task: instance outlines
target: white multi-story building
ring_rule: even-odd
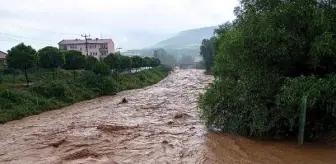
[[[141,50],[130,50],[120,53],[125,56],[140,56],[141,54]]]
[[[87,41],[78,39],[72,40],[62,40],[62,41],[58,43],[59,47],[59,49],[64,50],[76,50],[82,52],[83,55],[87,55],[96,57],[97,59],[106,57],[108,54],[113,53],[115,52],[114,45],[114,41],[113,43],[112,39],[97,39],[99,38],[93,39],[89,39],[88,37]],[[87,45],[87,49],[86,51],[86,47]]]

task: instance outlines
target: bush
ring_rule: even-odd
[[[96,62],[94,66],[93,65],[93,70],[92,70],[95,74],[99,75],[103,75],[104,76],[109,75],[111,71],[109,67],[103,62]]]
[[[55,98],[63,100],[67,102],[72,102],[74,99],[74,94],[72,91],[72,90],[66,82],[58,80],[54,81],[48,82],[42,84],[36,85],[30,88],[31,91],[39,94],[47,98]]]
[[[279,119],[275,121],[281,124],[290,125],[292,129],[298,129],[299,111],[294,109],[299,109],[301,101],[302,95],[307,95],[307,105],[306,128],[306,138],[312,140],[319,138],[319,135],[324,134],[331,132],[336,129],[336,82],[336,75],[332,75],[324,78],[312,77],[299,77],[292,79],[287,79],[282,88],[280,93],[277,98],[277,104],[279,107]],[[285,129],[288,131],[291,129]]]

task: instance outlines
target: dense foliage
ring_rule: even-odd
[[[98,59],[92,56],[88,56],[86,57],[85,68],[87,70],[93,70],[94,67],[98,61]]]
[[[29,85],[29,81],[27,73],[27,69],[32,68],[37,64],[37,60],[36,51],[30,46],[26,46],[26,45],[22,43],[10,49],[6,58],[8,65],[9,68],[20,69],[24,71],[27,84],[28,85]]]
[[[216,79],[213,85],[201,98],[200,103],[202,110],[202,116],[209,127],[219,128],[225,131],[236,132],[245,135],[277,139],[297,135],[301,97],[308,96],[305,138],[311,140],[335,132],[336,128],[336,75],[336,14],[335,5],[329,1],[305,0],[290,1],[286,0],[242,0],[240,7],[235,8],[236,19],[231,23],[227,23],[216,29],[213,42],[204,41],[203,52],[213,50],[214,65],[213,69]],[[208,71],[213,65],[206,52],[202,53]]]
[[[63,66],[65,62],[65,58],[63,53],[57,48],[49,46],[47,47],[45,47],[38,51],[39,61],[40,66],[43,68],[52,69],[53,73],[53,79],[55,79],[55,69]]]
[[[149,67],[155,67],[161,65],[160,61],[158,58],[152,57],[145,57],[143,58],[139,56],[135,56],[129,57],[131,56],[126,56],[115,54],[110,54],[103,60],[109,67],[109,68],[113,70],[118,72],[123,71],[130,70],[133,68],[137,69],[136,70],[142,67],[148,68]]]
[[[108,65],[107,65],[103,62],[99,61],[101,62],[96,62],[94,66],[92,71],[96,74],[98,75],[102,75],[104,76],[109,75],[111,71]]]
[[[82,53],[78,51],[72,50],[68,51],[66,51],[64,52],[65,60],[65,64],[63,66],[64,69],[71,70],[83,69],[85,66],[85,60],[86,60],[84,55],[82,55]]]
[[[200,49],[200,53],[203,58],[204,62],[204,65],[207,72],[211,72],[212,64],[213,66],[213,60],[215,59],[213,59],[215,54],[213,52],[213,45],[211,40],[209,39],[204,39],[202,42]]]
[[[69,70],[73,70],[73,76],[75,80],[76,70],[83,69],[85,66],[86,60],[84,55],[82,55],[82,53],[78,51],[70,50],[71,51],[66,51],[64,52],[65,60],[65,65],[64,63],[63,68]]]

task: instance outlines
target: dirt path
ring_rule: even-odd
[[[0,163],[26,164],[65,163],[151,163],[155,164],[168,163],[286,163],[336,163],[335,149],[318,148],[309,146],[299,148],[292,144],[260,142],[254,141],[240,137],[207,132],[200,120],[197,105],[197,97],[212,80],[211,76],[204,76],[200,70],[178,70],[156,85],[142,89],[123,92],[113,97],[103,97],[75,104],[68,107],[0,125]],[[120,104],[121,99],[127,97],[128,103]]]

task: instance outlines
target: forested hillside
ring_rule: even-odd
[[[199,47],[196,45],[200,45],[200,43],[203,39],[207,39],[211,37],[213,33],[213,30],[217,27],[215,26],[210,26],[212,27],[207,27],[196,29],[192,29],[184,31],[179,32],[179,33],[172,37],[162,41],[158,43],[151,47],[152,48],[171,48],[175,49],[188,48],[194,48]]]

